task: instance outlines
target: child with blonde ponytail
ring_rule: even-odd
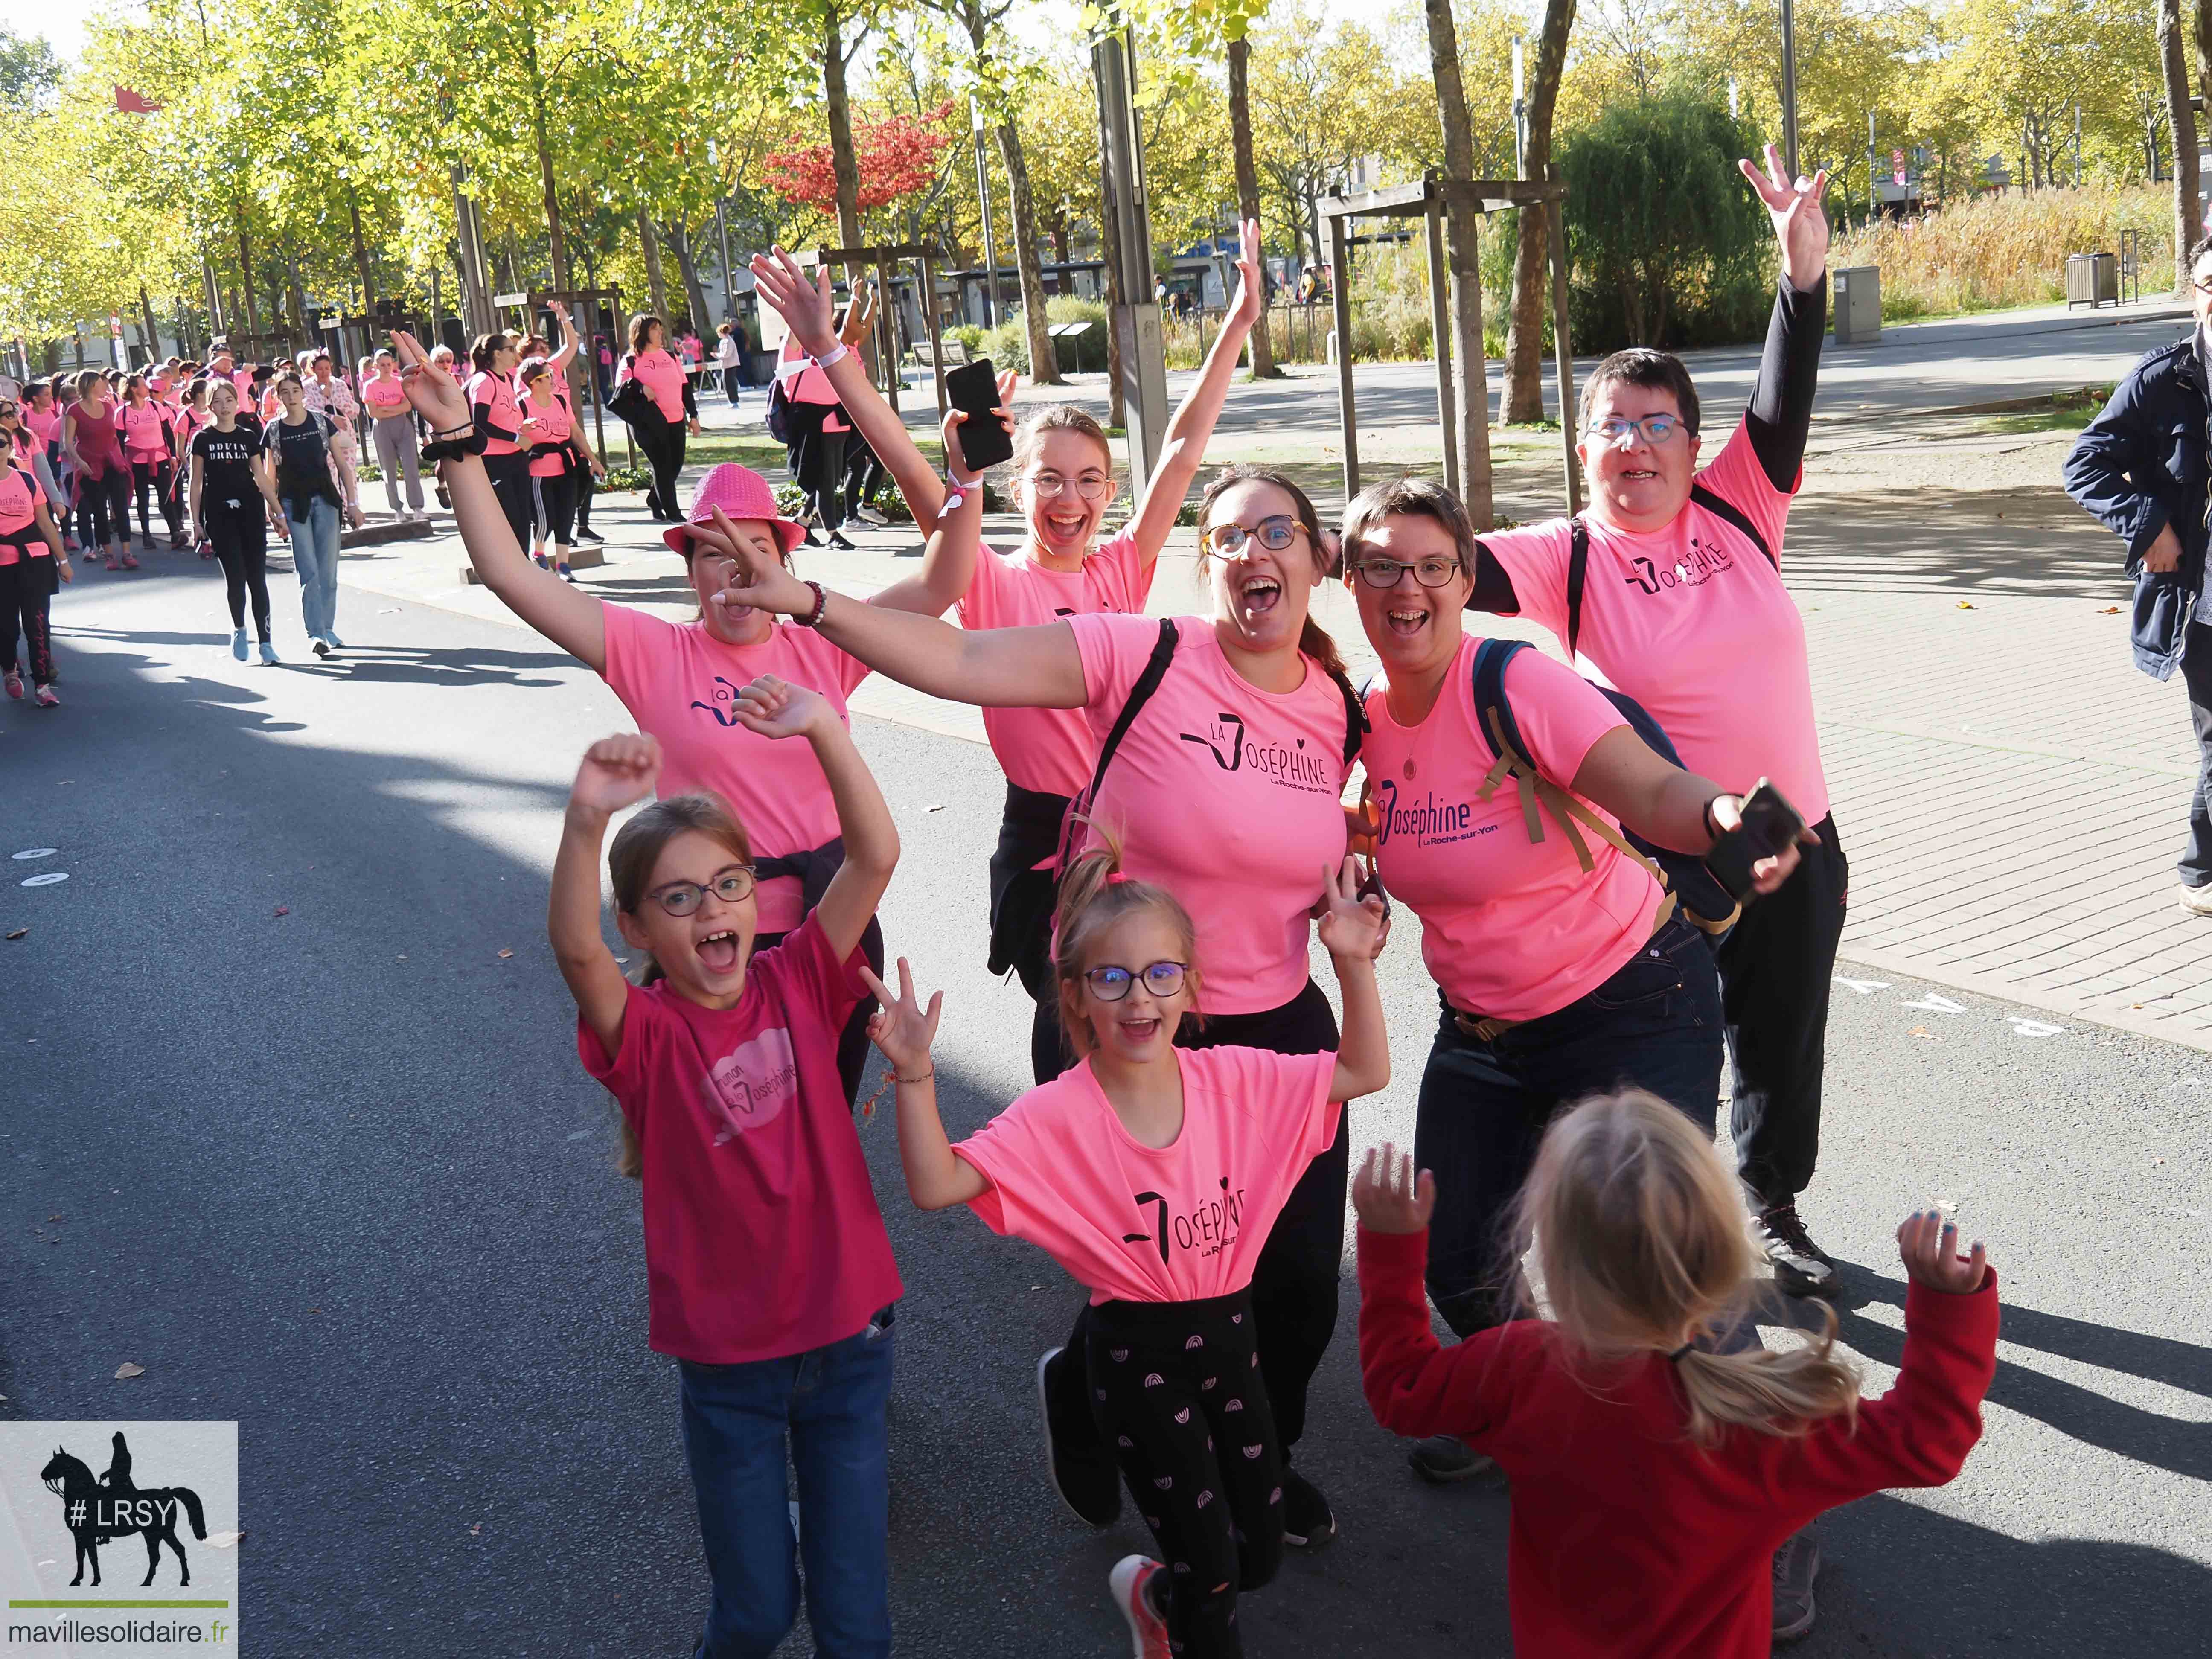
[[[1387,1144],[1369,1154],[1352,1188],[1359,1227],[1360,1347],[1365,1395],[1379,1423],[1401,1435],[1453,1434],[1497,1461],[1513,1481],[1509,1589],[1516,1651],[1547,1655],[1766,1656],[1771,1643],[1770,1562],[1778,1545],[1826,1510],[1885,1488],[1943,1486],[1956,1475],[1981,1431],[1979,1407],[1994,1370],[1998,1320],[1996,1279],[1979,1242],[1961,1255],[1955,1226],[1932,1210],[1908,1216],[1897,1237],[1909,1278],[1903,1363],[1895,1387],[1879,1401],[1861,1401],[1857,1376],[1832,1353],[1835,1322],[1808,1346],[1788,1351],[1711,1352],[1748,1312],[1753,1259],[1733,1174],[1700,1130],[1656,1096],[1635,1091],[1585,1100],[1553,1122],[1520,1200],[1518,1243],[1532,1240],[1551,1319],[1519,1319],[1443,1349],[1431,1333],[1422,1281],[1434,1181]]]

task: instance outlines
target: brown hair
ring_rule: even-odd
[[[134,391],[144,394],[148,390],[146,378],[142,373],[133,372],[125,378],[123,389],[125,399],[128,400]]]
[[[500,351],[509,349],[508,337],[502,331],[494,331],[477,336],[471,346],[470,355],[473,368],[479,372],[489,373],[494,371],[495,355]]]
[[[99,370],[85,369],[76,374],[70,383],[77,397],[82,399],[94,386],[99,386],[105,389],[106,386],[106,378]]]
[[[1567,1351],[1587,1377],[1653,1352],[1673,1354],[1687,1331],[1725,1332],[1747,1317],[1754,1262],[1735,1179],[1706,1134],[1668,1103],[1639,1089],[1584,1099],[1552,1122],[1516,1207],[1515,1255],[1533,1236],[1547,1299]],[[1823,1303],[1824,1331],[1802,1348],[1717,1353],[1693,1348],[1674,1361],[1689,1408],[1686,1437],[1703,1449],[1715,1445],[1731,1425],[1779,1436],[1802,1435],[1816,1421],[1839,1414],[1856,1422],[1858,1376],[1832,1353],[1837,1317]]]
[[[1476,535],[1465,507],[1451,491],[1429,480],[1408,475],[1369,486],[1350,502],[1340,534],[1341,562],[1346,572],[1364,547],[1364,538],[1380,522],[1392,517],[1423,517],[1443,527],[1451,537],[1463,572],[1473,572]]]
[[[525,361],[519,368],[518,380],[526,386],[538,379],[550,374],[550,366],[547,359],[542,356],[532,356]]]
[[[288,369],[276,378],[275,384],[278,391],[289,386],[304,391],[305,381],[296,371]]]
[[[1295,515],[1307,532],[1318,574],[1324,577],[1334,574],[1340,562],[1321,525],[1316,507],[1302,488],[1285,471],[1270,466],[1238,463],[1221,468],[1201,495],[1199,514],[1200,543],[1198,569],[1203,575],[1212,557],[1205,538],[1218,498],[1237,483],[1264,483],[1281,489],[1292,499]],[[1344,678],[1347,671],[1334,640],[1308,612],[1301,631],[1298,648],[1336,678]]]
[[[631,353],[641,353],[648,349],[649,331],[657,326],[662,330],[664,340],[666,335],[666,325],[659,316],[649,313],[639,313],[633,316],[629,327],[629,343]]]
[[[1113,455],[1108,434],[1097,419],[1078,404],[1060,403],[1030,410],[1018,421],[1012,439],[1012,463],[1018,472],[1025,472],[1039,454],[1046,433],[1062,429],[1076,433],[1093,441],[1099,447],[1109,477],[1113,471]]]
[[[1071,1051],[1080,1060],[1098,1047],[1090,1021],[1079,1012],[1082,976],[1099,935],[1123,917],[1148,909],[1162,915],[1175,931],[1188,965],[1185,983],[1191,992],[1193,1005],[1185,1018],[1202,1024],[1195,1002],[1200,976],[1195,961],[1194,924],[1182,904],[1163,886],[1121,876],[1121,848],[1117,836],[1092,823],[1092,844],[1073,860],[1060,880],[1054,915],[1054,961],[1061,1027]]]
[[[1700,402],[1686,367],[1673,353],[1638,346],[1615,352],[1602,360],[1584,384],[1579,403],[1578,424],[1587,431],[1597,397],[1611,385],[1628,385],[1673,394],[1687,434],[1694,438],[1699,430]]]
[[[697,832],[722,845],[747,866],[754,862],[749,837],[733,810],[720,794],[698,790],[649,802],[617,832],[608,853],[609,872],[617,910],[635,918],[647,901],[653,872],[662,852],[671,842],[686,832]],[[641,1178],[641,1148],[626,1117],[620,1121],[617,1170],[632,1178]],[[642,952],[642,964],[634,976],[635,983],[647,986],[663,977],[663,971],[649,952]]]

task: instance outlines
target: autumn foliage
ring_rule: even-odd
[[[897,114],[878,123],[856,125],[854,139],[859,179],[858,207],[865,212],[927,188],[935,181],[939,157],[955,140],[946,125],[955,106],[949,100],[920,118]],[[764,158],[763,169],[768,186],[785,200],[830,209],[836,204],[836,190],[831,145],[806,143],[795,135],[781,149]]]

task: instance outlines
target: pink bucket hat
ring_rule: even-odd
[[[690,527],[711,524],[714,509],[719,507],[730,520],[761,520],[774,524],[787,555],[805,541],[805,531],[800,524],[781,514],[772,488],[760,474],[733,462],[714,465],[696,485],[686,525],[669,526],[663,533],[664,543],[681,556],[688,553]]]

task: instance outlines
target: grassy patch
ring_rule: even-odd
[[[2111,387],[2051,394],[2047,407],[1990,417],[1984,429],[1997,435],[2014,435],[2055,432],[2081,431],[2104,406],[2111,394]]]

